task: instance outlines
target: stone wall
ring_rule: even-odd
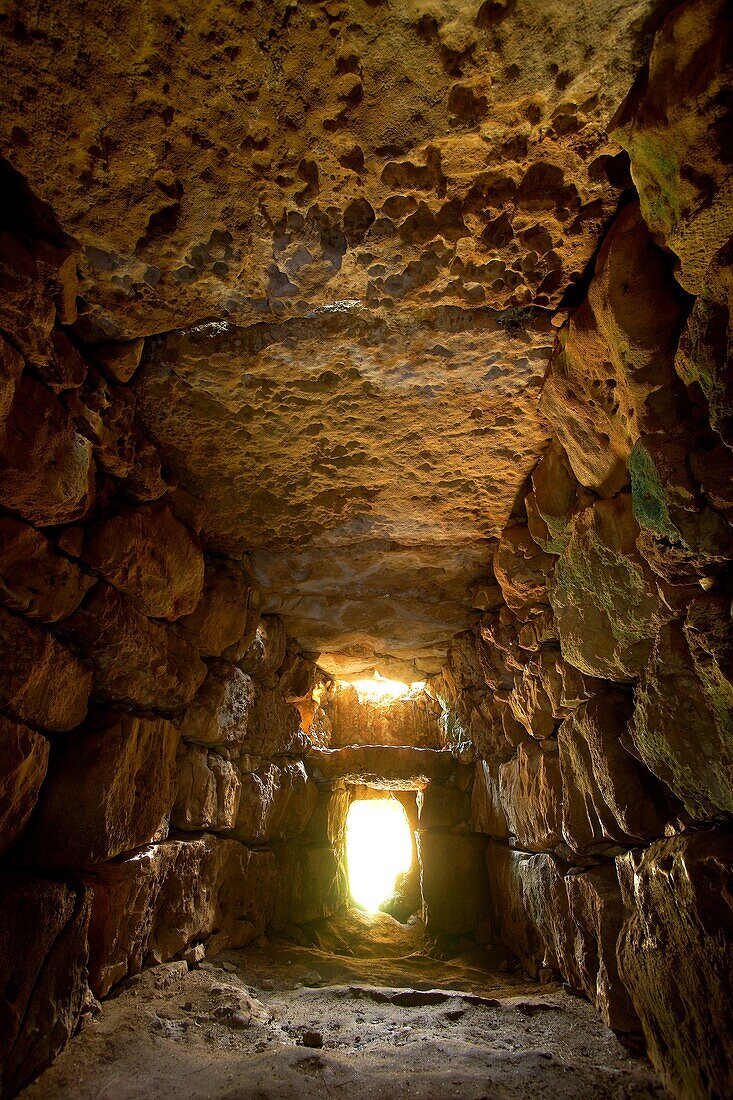
[[[441,745],[440,707],[432,696],[423,690],[393,701],[377,702],[359,698],[356,688],[347,683],[331,682],[321,697],[315,720],[320,728],[326,731],[329,743],[336,747],[356,744],[375,745],[407,745],[437,749]]]
[[[259,595],[246,562],[208,552],[199,539],[200,506],[170,479],[155,447],[141,430],[129,382],[140,360],[142,341],[80,347],[71,328],[77,316],[76,252],[50,216],[6,166],[0,256],[0,651],[0,891],[5,915],[0,940],[2,1093],[11,1093],[52,1060],[97,998],[145,965],[249,943],[263,935],[282,905],[284,878],[297,893],[299,880],[289,864],[300,859],[310,882],[310,847],[294,844],[317,808],[318,793],[303,764],[308,743],[294,701],[310,696],[316,669],[287,639],[280,619],[260,616]]]
[[[685,1098],[729,1095],[733,1089],[733,1038],[728,1007],[733,990],[733,912],[730,889],[733,860],[733,661],[731,618],[733,539],[730,322],[732,276],[730,183],[720,96],[730,64],[730,34],[722,3],[700,2],[679,5],[656,37],[646,82],[641,81],[617,116],[618,134],[629,152],[638,194],[623,205],[599,250],[585,300],[562,324],[540,401],[553,436],[496,550],[481,621],[454,641],[448,664],[431,686],[443,706],[445,736],[450,743],[472,742],[478,754],[472,798],[473,827],[490,837],[486,866],[501,936],[534,976],[549,968],[596,1003],[606,1023],[619,1030],[643,1030],[654,1065],[673,1094]]]

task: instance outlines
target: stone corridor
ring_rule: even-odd
[[[321,1096],[724,1100],[733,1096],[733,381],[731,321],[733,282],[733,21],[727,0],[158,0],[5,2],[0,17],[0,699],[0,1096],[66,1100]],[[367,799],[399,804],[409,825],[411,861],[375,913],[358,908],[350,892],[346,837],[349,807]]]

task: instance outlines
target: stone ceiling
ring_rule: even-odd
[[[620,149],[605,136],[608,121],[642,65],[648,38],[669,3],[548,0],[282,3],[166,2],[113,6],[91,0],[85,4],[7,5],[0,23],[9,95],[1,126],[0,149],[82,246],[82,311],[73,333],[82,342],[150,336],[143,365],[133,383],[147,427],[162,446],[170,473],[205,504],[203,537],[211,548],[252,555],[271,609],[283,612],[291,632],[328,667],[347,675],[372,667],[404,675],[436,669],[450,637],[471,622],[470,584],[486,569],[491,544],[545,444],[536,399],[552,342],[550,313],[586,266],[628,180]]]

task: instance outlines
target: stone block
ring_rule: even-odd
[[[0,706],[9,714],[25,723],[54,732],[65,732],[80,724],[85,715],[92,684],[92,673],[68,648],[40,627],[34,626],[0,608]]]
[[[167,713],[179,710],[192,700],[206,674],[206,668],[193,644],[162,623],[150,621],[119,592],[101,581],[90,594],[80,609],[63,624],[64,633],[87,655],[94,674],[96,698],[107,702]]]
[[[30,876],[0,876],[0,904],[3,914],[0,930],[0,1077],[3,1096],[12,1096],[53,1061],[76,1030],[87,993],[88,929],[90,910],[88,893],[81,887]]]
[[[37,529],[9,516],[3,516],[0,520],[0,601],[9,609],[30,619],[50,623],[66,618],[77,609],[89,589],[95,582],[95,578],[82,572],[78,565],[57,552],[52,543]]]
[[[491,915],[491,902],[485,861],[486,857],[487,838],[472,834],[457,834],[436,830],[421,830],[417,833],[422,893],[426,925],[430,933],[440,932],[453,936],[466,935],[476,931]]]
[[[39,733],[19,723],[0,716],[0,853],[6,852],[17,841],[29,819],[34,808],[47,770],[50,747],[48,740]]]
[[[733,1030],[730,1009],[733,989],[733,837],[728,829],[711,829],[658,841],[643,852],[630,852],[618,860],[628,913],[618,946],[619,969],[641,1020],[650,1058],[669,1093],[680,1100],[706,1100],[733,1095]]]
[[[17,858],[32,865],[50,867],[82,867],[97,864],[166,836],[175,794],[175,764],[179,733],[174,724],[164,719],[142,719],[126,713],[93,713],[84,727],[54,749],[48,774],[31,824],[22,839]]]
[[[110,584],[124,593],[143,614],[156,619],[174,620],[191,613],[202,597],[204,577],[204,559],[196,537],[174,515],[166,503],[157,503],[126,510],[96,525],[85,539],[83,556],[88,565],[100,572]]]
[[[521,847],[534,851],[548,851],[562,843],[562,782],[559,758],[556,746],[545,749],[537,741],[525,741],[519,745],[515,758],[499,766],[499,794],[510,835],[514,836]]]

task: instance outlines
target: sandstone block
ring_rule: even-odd
[[[64,632],[87,654],[94,673],[95,695],[102,700],[163,712],[175,711],[192,700],[207,671],[193,645],[164,625],[148,620],[118,591],[105,583],[99,583],[79,610],[64,623]]]
[[[32,524],[46,526],[72,522],[85,516],[90,510],[94,496],[94,468],[91,445],[75,429],[71,418],[57,398],[42,385],[28,377],[22,377],[18,383],[3,435],[0,439],[0,504]]]
[[[318,682],[319,672],[314,659],[302,654],[296,644],[290,643],[286,652],[285,658],[278,671],[278,686],[287,701],[296,703],[301,714],[301,718],[307,730],[307,724],[303,714],[312,709],[311,714],[315,709],[312,693]]]
[[[560,972],[568,983],[594,1003],[608,1026],[622,1030],[638,1030],[638,1022],[617,969],[616,950],[623,912],[620,886],[613,867],[599,867],[579,875],[568,875],[568,866],[548,852],[531,854],[514,851],[494,842],[490,847],[488,861],[491,890],[503,942],[516,953],[530,974],[536,975],[541,967],[549,967]]]
[[[187,712],[181,727],[184,739],[193,743],[216,745],[236,744],[242,752],[258,755],[271,756],[289,752],[298,747],[299,717],[297,709],[286,701],[278,690],[255,684],[249,676],[226,661],[210,661],[207,678]]]
[[[0,881],[0,904],[3,914],[0,930],[0,1009],[0,1062],[3,1095],[13,1095],[51,1062],[75,1032],[87,992],[88,928],[90,912],[89,898],[83,888],[40,878],[5,875]]]
[[[22,358],[6,339],[0,336],[0,428],[4,423],[11,409],[17,385],[22,375],[24,364]]]
[[[721,106],[730,84],[729,12],[725,0],[695,0],[672,13],[657,33],[649,58],[648,79],[632,90],[614,119],[615,134],[630,154],[644,218],[651,231],[681,262],[678,277],[682,286],[695,295],[704,292],[711,259],[724,250],[731,232],[728,162],[729,135],[721,121]],[[699,71],[699,57],[707,59],[703,72]]]
[[[485,837],[469,834],[456,834],[435,830],[421,829],[418,833],[418,841],[422,894],[424,902],[426,926],[430,932],[442,932],[452,936],[464,935],[475,931],[491,914],[489,886],[485,868],[486,848],[487,842]]]
[[[631,846],[663,835],[668,813],[664,791],[654,776],[624,746],[633,706],[630,696],[620,692],[609,692],[581,705],[562,725],[558,733],[559,756],[563,787],[562,829],[565,840],[571,849],[581,854],[592,854],[614,845]]]
[[[39,531],[7,515],[0,518],[0,601],[12,611],[21,613],[28,618],[44,622],[55,622],[69,616],[79,605],[90,587],[95,583],[94,578],[83,573],[77,565],[55,551],[53,544]]]
[[[50,337],[55,321],[56,309],[54,301],[33,252],[3,230],[0,234],[0,325],[12,338],[15,345],[27,361],[41,368],[49,361],[52,355]]]
[[[261,843],[272,840],[285,840],[299,835],[303,832],[315,809],[318,797],[316,784],[307,776],[303,762],[299,761],[269,762],[254,772],[245,773],[241,779],[241,795],[235,822],[232,828],[232,836],[245,843]]]
[[[574,517],[569,528],[567,543],[558,560],[549,589],[563,656],[568,662],[589,675],[622,682],[631,682],[646,664],[657,629],[673,615],[661,596],[653,573],[636,548],[639,527],[633,515],[630,495],[621,494],[612,500],[600,501]]]
[[[84,718],[92,685],[92,672],[60,642],[44,630],[0,609],[0,706],[11,715],[28,724],[56,732],[65,732],[77,726]]]
[[[471,796],[471,823],[474,832],[486,834],[492,837],[503,838],[508,837],[508,830],[506,816],[500,799],[498,766],[484,760],[477,760],[475,766],[475,776]]]
[[[689,308],[689,300],[674,279],[672,258],[654,243],[635,202],[620,211],[601,247],[586,300],[576,309],[561,335],[560,349],[553,358],[542,391],[541,406],[567,456],[574,475],[583,486],[610,497],[628,484],[627,460],[640,433],[676,418],[678,384],[673,365],[677,339]]]
[[[730,613],[725,600],[712,594],[690,605],[685,623],[677,620],[663,627],[656,638],[649,662],[641,677],[636,694],[636,705],[631,730],[634,743],[643,761],[681,799],[692,816],[702,820],[733,813],[733,653],[731,647]]]
[[[84,543],[84,560],[102,574],[108,582],[126,594],[145,615],[158,619],[174,620],[193,611],[202,597],[204,578],[204,559],[197,540],[184,524],[177,520],[168,506],[161,502],[138,508],[127,510],[94,527]]]
[[[242,750],[248,753],[270,757],[287,753],[303,753],[309,745],[308,739],[300,732],[300,716],[296,706],[287,702],[279,690],[255,685],[254,698],[246,735],[241,742]]]
[[[130,500],[143,502],[160,499],[169,486],[162,475],[160,458],[155,447],[141,429],[136,416],[136,404],[134,395],[129,389],[109,384],[98,372],[90,372],[82,389],[66,396],[66,403],[79,430],[92,445],[96,463],[102,471],[118,480],[125,495]]]
[[[525,741],[519,745],[515,758],[499,766],[499,794],[510,834],[515,836],[521,846],[533,851],[551,850],[562,842],[562,781],[557,747],[545,749],[535,741]]]
[[[730,831],[720,829],[695,832],[657,842],[643,852],[619,857],[620,877],[624,887],[628,913],[618,946],[619,969],[642,1023],[649,1055],[670,1094],[682,1100],[698,1100],[728,1096],[733,1092],[733,1032],[731,1028],[730,1004],[733,993],[733,845]]]
[[[437,828],[453,829],[458,826],[469,827],[471,812],[471,802],[470,795],[462,791],[435,783],[429,783],[422,793],[422,805],[419,818],[420,829],[425,830]]]
[[[144,347],[144,338],[132,340],[98,344],[92,347],[89,353],[102,371],[114,381],[121,383],[128,383],[140,364]]]
[[[48,767],[49,742],[40,734],[19,723],[0,717],[0,854],[13,846],[22,832],[35,806]]]
[[[618,1031],[635,1032],[640,1031],[640,1021],[618,970],[617,949],[624,913],[622,897],[615,866],[600,866],[579,874],[566,876],[564,880],[568,899],[570,926],[573,931],[572,956],[560,958],[560,968],[574,987],[582,991],[597,1008],[605,1024]]]
[[[247,735],[254,703],[255,687],[250,677],[228,661],[220,660],[210,660],[207,665],[207,675],[185,715],[180,728],[185,741],[207,745],[231,745],[241,743]]]
[[[693,457],[702,433],[691,420],[685,421],[681,415],[673,434],[643,436],[636,442],[629,460],[634,515],[641,528],[637,546],[655,573],[671,584],[696,584],[700,574],[718,572],[733,555],[733,532],[724,515],[709,503],[693,473]],[[702,450],[705,457],[701,473],[720,494],[723,482],[727,482],[727,499],[717,501],[724,511],[730,505],[733,492],[730,487],[730,458],[728,454],[711,455],[712,446],[706,441]],[[718,476],[711,479],[710,474],[717,463],[719,470]],[[725,452],[726,448],[718,442],[719,451]]]
[[[547,645],[525,663],[520,674],[515,677],[514,686],[508,697],[508,702],[514,716],[523,726],[527,733],[540,740],[553,734],[558,720],[568,713],[562,703],[563,683],[563,664],[559,647],[555,645]]]
[[[537,977],[540,968],[546,965],[557,967],[555,955],[546,956],[545,942],[540,932],[541,922],[530,918],[529,901],[531,893],[543,898],[544,891],[531,890],[533,880],[546,881],[555,874],[557,865],[556,858],[546,854],[533,855],[512,849],[501,843],[491,841],[487,850],[488,877],[497,930],[501,940],[521,961],[530,976]],[[548,894],[547,905],[551,901]]]
[[[320,788],[314,810],[305,828],[303,837],[315,846],[325,846],[340,847],[344,844],[347,814],[352,798],[351,788],[342,783],[329,790]]]
[[[179,756],[177,766],[177,794],[172,816],[172,825],[185,831],[221,831],[233,828],[237,819],[241,790],[241,781],[237,770],[231,761],[197,746],[189,745]]]
[[[18,857],[25,863],[50,867],[82,867],[100,863],[132,849],[166,837],[175,794],[175,764],[179,733],[173,724],[163,719],[148,720],[114,712],[92,715],[85,727],[54,750],[50,769],[31,825],[22,839]]]
[[[542,550],[537,544],[526,525],[517,525],[504,531],[494,558],[494,571],[503,593],[506,604],[522,620],[530,618],[548,603],[546,584],[547,577],[553,566],[553,558]]]
[[[99,998],[128,974],[139,972],[145,964],[164,962],[182,953],[190,944],[206,940],[217,932],[220,946],[242,947],[264,933],[272,913],[276,872],[272,851],[253,851],[234,841],[222,840],[209,835],[188,841],[169,841],[149,847],[124,860],[99,866],[89,882],[93,897],[90,930],[90,986]]]
[[[525,499],[528,529],[535,542],[548,554],[559,554],[566,543],[566,530],[572,514],[578,506],[582,491],[571,469],[566,455],[559,443],[553,439],[532,473],[532,491]]]
[[[342,779],[390,789],[413,789],[424,786],[427,781],[448,779],[456,763],[448,751],[391,746],[364,746],[357,745],[330,750],[312,749],[307,758],[308,763],[327,781]]]
[[[410,698],[383,704],[372,703],[367,700],[360,702],[355,688],[347,686],[337,688],[322,701],[322,707],[331,725],[330,744],[334,747],[359,744],[386,745],[406,745],[428,748],[438,748],[440,744],[440,706],[424,692]]]
[[[254,637],[249,647],[236,663],[245,672],[259,680],[266,680],[280,669],[285,657],[287,639],[283,621],[277,616],[262,616]]]
[[[224,558],[207,557],[205,563],[204,586],[203,594],[194,611],[182,618],[179,624],[195,642],[203,656],[220,657],[227,648],[240,641],[248,628],[250,620],[248,611],[251,599],[251,586],[246,575],[234,562]]]
[[[348,875],[343,850],[298,843],[278,844],[275,848],[278,872],[278,889],[272,924],[273,930],[278,931],[290,923],[301,924],[331,916],[348,901]]]

